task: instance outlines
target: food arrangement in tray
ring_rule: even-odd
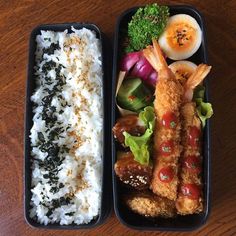
[[[212,67],[202,63],[198,66],[188,59],[196,53],[201,45],[202,37],[202,31],[196,20],[188,14],[178,14],[170,16],[168,7],[152,4],[138,9],[131,19],[127,26],[128,30],[121,35],[120,60],[119,64],[120,68],[116,91],[116,104],[120,115],[113,128],[113,134],[117,143],[117,155],[114,167],[116,175],[126,190],[122,196],[124,204],[133,211],[146,217],[173,217],[177,214],[184,215],[199,213],[203,211],[203,204],[202,157],[202,136],[206,121],[213,113],[211,104],[204,101],[205,90],[203,82]]]

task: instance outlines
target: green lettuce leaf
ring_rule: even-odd
[[[153,129],[155,124],[155,117],[154,108],[150,106],[148,106],[144,108],[144,110],[139,113],[139,117],[143,122],[146,126],[148,128]]]
[[[148,142],[153,132],[153,131],[149,129],[148,128],[142,136],[133,136],[126,132],[123,133],[125,137],[125,145],[129,147],[134,156],[134,160],[135,160],[141,164],[144,165],[144,164],[147,165],[149,164],[150,155],[149,151],[149,147]]]
[[[210,103],[200,102],[198,106],[197,107],[197,112],[200,119],[202,123],[202,126],[205,127],[206,121],[208,119],[213,115],[213,111],[212,106]]]
[[[133,136],[131,135],[127,132],[123,132],[123,134],[125,138],[125,145],[130,148],[130,149],[134,156],[134,160],[138,162],[143,165],[149,165],[150,159],[150,149],[151,151],[150,142],[151,136],[152,136],[155,124],[155,116],[153,107],[147,106],[143,111],[139,113],[139,119],[141,119],[147,128],[145,132],[142,136]]]
[[[198,85],[194,91],[194,95],[193,98],[197,105],[197,112],[202,124],[203,129],[204,128],[206,123],[206,120],[210,118],[213,114],[213,112],[212,105],[209,103],[205,103],[204,101],[205,87],[201,85]]]

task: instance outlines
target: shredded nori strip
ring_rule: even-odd
[[[59,64],[52,60],[49,60],[43,64],[42,69],[42,73],[44,74],[40,80],[40,84],[46,87],[42,90],[47,94],[43,98],[40,105],[43,107],[41,115],[41,119],[45,121],[47,136],[44,136],[43,132],[37,132],[38,140],[38,144],[34,147],[38,147],[41,152],[48,154],[44,160],[34,158],[36,162],[42,170],[47,172],[42,176],[45,180],[51,187],[49,191],[54,194],[60,191],[60,189],[64,187],[64,183],[59,183],[58,173],[62,168],[59,167],[65,159],[65,154],[71,150],[65,145],[59,146],[56,141],[60,138],[64,138],[62,133],[68,130],[72,126],[68,125],[67,127],[62,127],[63,123],[58,121],[56,113],[56,107],[52,105],[53,98],[56,97],[59,101],[62,107],[70,106],[63,98],[61,94],[63,87],[66,83],[66,79],[62,72],[63,68],[66,68],[63,65]],[[62,197],[59,199],[54,199],[50,202],[46,200],[46,194],[42,196],[43,201],[39,203],[44,207],[48,208],[47,217],[50,217],[55,209],[61,206],[70,204],[71,198],[69,197]],[[52,43],[49,47],[43,49],[43,53],[49,55],[53,54],[55,50],[60,50],[59,44]],[[50,70],[55,70],[56,74],[55,80],[52,79],[48,74]],[[74,212],[69,212],[71,213],[67,213],[68,216],[74,214]],[[63,114],[63,110],[59,110],[59,114]],[[35,67],[35,70],[39,70],[39,67]],[[51,40],[45,38],[45,40]]]
[[[43,53],[50,55],[54,53],[55,50],[60,50],[60,47],[58,43],[57,44],[53,43],[51,43],[51,44],[48,48],[44,48],[43,51]]]

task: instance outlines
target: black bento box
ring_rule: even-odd
[[[163,219],[165,218],[159,218],[149,219],[141,216],[131,211],[123,204],[121,196],[125,192],[125,188],[121,184],[116,176],[113,167],[113,185],[114,207],[116,215],[121,222],[128,227],[138,230],[174,231],[188,231],[196,229],[205,223],[209,214],[210,206],[210,195],[211,191],[210,180],[210,124],[208,120],[204,129],[203,142],[203,176],[204,190],[203,188],[204,196],[204,211],[200,214],[181,216],[180,215],[175,218]],[[119,63],[120,57],[119,50],[121,42],[121,32],[127,30],[127,25],[133,15],[137,11],[138,7],[134,7],[124,12],[118,19],[115,31],[114,42],[113,69],[112,107],[112,128],[119,116],[118,110],[116,109],[115,94],[119,69]],[[203,63],[207,63],[206,33],[203,18],[199,12],[194,8],[190,6],[170,6],[170,15],[181,14],[188,14],[196,19],[202,30],[203,34],[202,43],[199,49],[191,58],[187,59],[197,64]],[[117,145],[114,138],[112,138],[112,165],[114,166],[116,159],[116,153]],[[204,83],[206,90],[206,101],[208,101],[208,82],[206,79]],[[172,62],[171,60],[167,60],[168,64]]]
[[[58,24],[42,25],[35,28],[32,32],[30,38],[28,64],[28,75],[26,87],[26,96],[25,119],[25,127],[24,158],[24,208],[25,218],[29,225],[40,228],[51,229],[83,229],[90,228],[102,224],[109,214],[111,210],[112,202],[111,171],[110,145],[105,145],[110,143],[110,115],[109,111],[110,109],[109,104],[110,90],[109,69],[112,65],[109,65],[110,60],[108,59],[109,55],[107,53],[111,51],[107,42],[107,40],[103,34],[96,25],[87,23],[67,23],[65,24]],[[102,185],[102,193],[101,210],[99,216],[88,224],[78,225],[74,224],[68,225],[52,224],[44,225],[37,223],[33,218],[32,220],[29,215],[31,195],[31,172],[32,174],[31,165],[31,152],[30,139],[29,137],[31,128],[33,124],[32,117],[33,119],[33,105],[30,99],[35,89],[34,64],[35,66],[36,35],[40,34],[40,30],[51,30],[57,32],[67,30],[71,33],[71,25],[76,29],[80,29],[84,27],[88,29],[96,32],[96,36],[101,40],[102,44],[103,82],[103,94],[104,116],[103,126],[104,130],[103,144],[103,162]]]

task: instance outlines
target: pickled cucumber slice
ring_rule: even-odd
[[[126,78],[123,82],[118,92],[117,97],[117,101],[119,105],[120,106],[125,109],[127,109],[133,111],[138,111],[144,107],[150,105],[153,100],[153,96],[150,90],[143,84],[141,79],[137,78],[135,78],[129,77],[131,78]]]

